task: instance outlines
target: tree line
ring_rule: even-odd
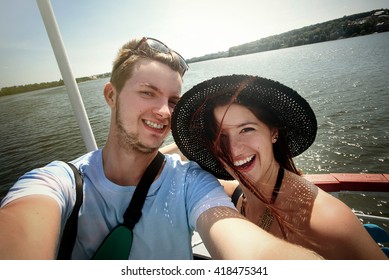
[[[188,62],[196,62],[219,58],[236,56],[285,48],[323,42],[328,41],[348,38],[389,31],[389,9],[381,9],[368,12],[356,14],[325,22],[305,27],[280,34],[260,39],[255,41],[232,47],[227,51],[215,53],[189,59]]]
[[[64,85],[64,81],[61,79],[57,81],[47,82],[38,83],[23,85],[7,87],[3,87],[0,91],[0,96],[4,96],[9,95],[20,93],[33,91],[43,89],[55,87],[62,86]],[[76,82],[79,83],[87,81],[92,80],[108,77],[110,76],[110,73],[105,73],[103,74],[102,74],[91,76],[76,78]]]

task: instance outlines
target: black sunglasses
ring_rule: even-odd
[[[173,52],[178,56],[181,69],[182,69],[181,73],[182,77],[189,68],[189,66],[185,60],[182,55],[171,49],[165,44],[162,42],[156,39],[148,37],[143,37],[134,49],[135,52],[139,47],[145,43],[146,43],[149,48],[155,51],[166,54],[170,54]]]

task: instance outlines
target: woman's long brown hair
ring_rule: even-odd
[[[277,142],[273,144],[273,151],[275,159],[280,165],[283,168],[299,175],[302,175],[297,169],[293,161],[287,140],[287,130],[276,115],[271,111],[263,106],[254,103],[249,97],[244,94],[240,95],[243,88],[239,88],[233,95],[221,92],[208,97],[200,109],[203,113],[205,134],[208,136],[204,142],[206,146],[214,155],[221,166],[228,165],[242,184],[270,209],[277,220],[279,224],[284,237],[286,238],[284,226],[294,231],[293,226],[284,222],[279,214],[279,212],[264,196],[262,192],[255,187],[254,183],[247,178],[234,166],[231,156],[229,139],[222,136],[221,131],[221,126],[225,115],[232,104],[237,104],[245,106],[255,115],[257,119],[266,124],[269,128],[278,130],[278,138]],[[214,109],[219,106],[228,106],[219,126],[217,124],[214,114]]]

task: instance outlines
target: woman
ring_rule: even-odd
[[[199,163],[203,167],[221,180],[237,180],[243,192],[237,203],[238,210],[251,221],[269,232],[290,242],[312,249],[327,259],[386,259],[385,255],[363,227],[349,207],[302,177],[296,167],[292,158],[304,152],[315,140],[317,129],[316,117],[308,102],[293,90],[277,82],[259,77],[243,75],[233,75],[213,78],[197,85],[184,94],[174,111],[172,127],[174,140],[184,156]]]

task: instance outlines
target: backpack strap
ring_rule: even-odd
[[[76,201],[71,214],[66,223],[59,248],[57,259],[62,260],[70,260],[71,256],[75,242],[77,233],[78,219],[78,213],[83,201],[83,180],[79,171],[73,164],[67,162],[67,163],[73,171],[76,184]]]
[[[142,213],[142,209],[149,189],[160,169],[164,161],[165,157],[160,151],[156,156],[147,168],[144,173],[142,177],[135,190],[134,194],[126,211],[123,216],[124,220],[123,222],[128,228],[132,230],[141,217]]]

